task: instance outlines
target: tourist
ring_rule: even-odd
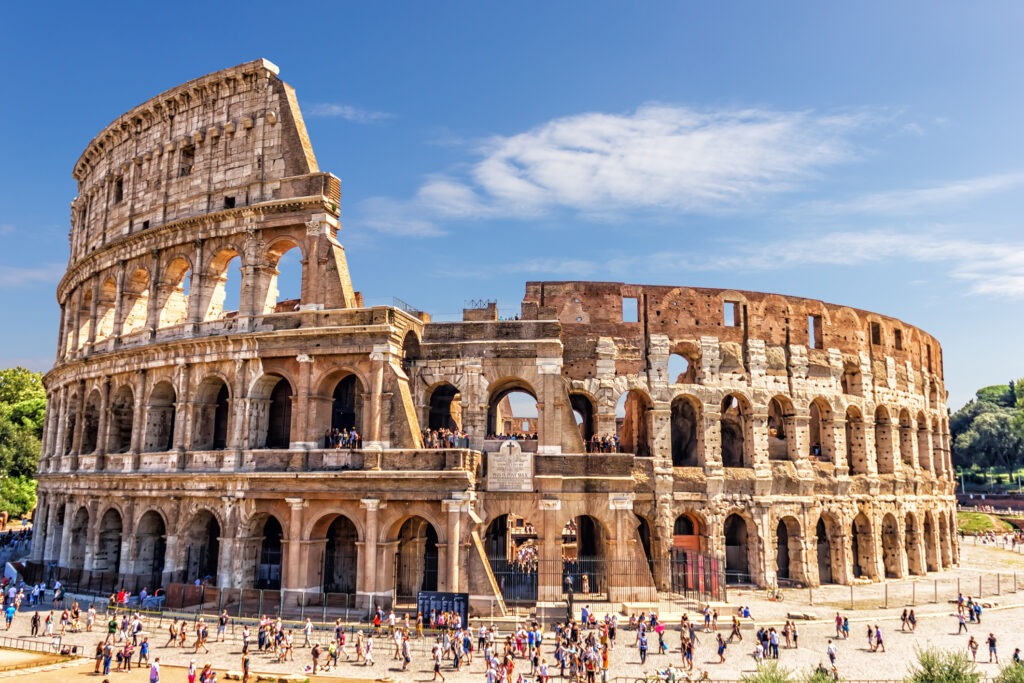
[[[883,637],[879,626],[875,623],[875,651],[881,649],[882,653],[886,651]]]
[[[830,661],[831,666],[835,669],[837,653],[837,649],[832,639],[828,639],[828,644],[826,650],[827,655]]]
[[[993,657],[997,665],[999,662],[997,650],[997,640],[993,633],[990,632],[987,639],[987,642],[989,654],[989,663],[993,663]]]
[[[914,609],[911,609],[908,616],[908,621],[911,633],[915,632],[917,620]]]
[[[725,663],[726,659],[725,658],[726,643],[720,632],[717,636],[717,651],[719,658],[719,663]]]
[[[224,609],[221,614],[218,620],[217,636],[218,642],[223,642],[226,637],[226,628],[230,620],[230,618],[226,609]]]
[[[979,646],[978,642],[972,634],[968,639],[967,647],[972,657],[972,660],[976,662],[976,656]]]
[[[639,632],[637,645],[638,645],[640,660],[641,665],[645,664],[648,651],[648,642],[646,632],[642,630]]]
[[[957,617],[958,619],[958,629],[957,634],[968,631],[965,617],[963,612],[959,612]]]
[[[153,662],[150,666],[150,683],[160,683],[160,658],[156,657]]]

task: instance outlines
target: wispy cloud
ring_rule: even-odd
[[[0,235],[9,234],[14,233],[15,229],[13,225],[0,223]]]
[[[23,267],[4,265],[0,265],[0,286],[14,287],[25,286],[42,283],[52,283],[57,282],[66,270],[66,265],[62,264],[49,263],[34,267]]]
[[[362,109],[352,105],[337,103],[321,103],[313,106],[308,110],[311,116],[340,118],[353,123],[368,124],[395,117],[393,114]]]
[[[561,208],[591,217],[634,211],[709,213],[749,208],[765,197],[797,189],[827,167],[857,158],[852,136],[874,120],[869,111],[834,114],[747,109],[700,111],[686,107],[652,104],[624,114],[588,113],[555,119],[520,134],[493,137],[476,146],[464,172],[430,175],[410,199],[377,198],[372,205],[360,207],[368,214],[381,205],[435,227],[419,234],[439,234],[436,224],[448,220],[500,217],[532,218]]]
[[[820,215],[848,215],[852,214],[903,215],[917,214],[937,209],[946,209],[951,206],[965,204],[983,197],[1024,188],[1024,172],[1011,172],[949,181],[921,188],[875,193],[844,201],[829,201],[811,202],[797,211]]]

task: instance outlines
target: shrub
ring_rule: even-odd
[[[794,683],[794,679],[790,670],[782,667],[774,660],[769,660],[762,664],[755,673],[745,674],[741,676],[741,683]]]
[[[906,683],[980,683],[981,673],[977,671],[975,665],[965,651],[944,651],[930,648],[917,650],[917,663],[905,680]]]
[[[993,678],[993,683],[1024,683],[1024,666],[1015,663],[1011,663],[1001,669],[999,673]]]

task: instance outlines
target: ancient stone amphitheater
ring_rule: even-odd
[[[31,569],[82,586],[152,588],[205,581],[210,589],[265,587],[293,605],[342,594],[349,603],[410,600],[419,590],[465,591],[476,605],[561,600],[567,576],[595,602],[649,599],[657,592],[715,594],[725,582],[846,583],[938,571],[959,561],[941,348],[933,337],[894,318],[810,299],[741,291],[591,282],[529,282],[516,320],[501,320],[490,302],[465,310],[463,322],[431,323],[429,315],[404,305],[366,307],[350,281],[339,221],[340,180],[319,170],[295,96],[271,63],[259,59],[170,89],[121,116],[91,141],[73,169],[79,192],[71,205],[70,264],[56,294],[61,311],[57,362],[47,376],[48,410]],[[300,256],[301,296],[279,301],[279,266],[288,253]],[[359,432],[360,442],[339,448],[323,435],[332,430]],[[536,405],[528,416],[508,397],[516,392]]]

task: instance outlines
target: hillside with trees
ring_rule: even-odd
[[[22,367],[0,370],[0,509],[8,512],[12,518],[32,510],[36,503],[36,483],[34,477],[40,456],[42,435],[45,419],[46,398],[41,373],[32,372]]]

